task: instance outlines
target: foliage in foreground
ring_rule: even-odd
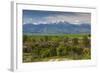
[[[86,35],[79,37],[80,36],[76,37],[72,37],[74,36],[73,34],[71,38],[71,36],[69,37],[65,35],[63,36],[46,36],[48,35],[44,36],[31,36],[33,35],[29,36],[25,35],[23,37],[23,62],[33,62],[44,61],[48,61],[52,59],[64,60],[63,59],[63,58],[67,60],[75,60],[90,59],[91,57],[91,51],[90,47],[91,49],[90,45],[91,47],[90,42],[90,36],[88,35]]]

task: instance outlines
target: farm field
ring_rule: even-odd
[[[23,35],[23,61],[24,63],[33,62],[42,62],[49,61],[47,62],[52,61],[62,61],[77,60],[84,60],[91,59],[91,35],[89,34],[64,34],[62,35]]]

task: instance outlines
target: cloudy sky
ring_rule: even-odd
[[[68,22],[72,24],[76,24],[76,25],[84,23],[91,24],[91,14],[90,13],[86,13],[72,12],[63,12],[49,11],[43,11],[29,10],[23,10],[23,24],[31,23],[36,25],[41,24],[46,24],[55,23],[64,22]]]

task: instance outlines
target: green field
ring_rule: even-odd
[[[23,61],[24,63],[29,62],[34,62],[49,61],[57,61],[72,60],[82,60],[91,59],[91,38],[90,34],[65,34],[63,35],[23,35]]]

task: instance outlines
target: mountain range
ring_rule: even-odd
[[[31,23],[23,24],[23,33],[26,34],[87,34],[91,33],[91,25],[89,24],[84,23],[80,24],[74,24],[66,22],[58,22],[60,23],[56,23],[44,24],[40,23],[42,24],[33,24]]]

